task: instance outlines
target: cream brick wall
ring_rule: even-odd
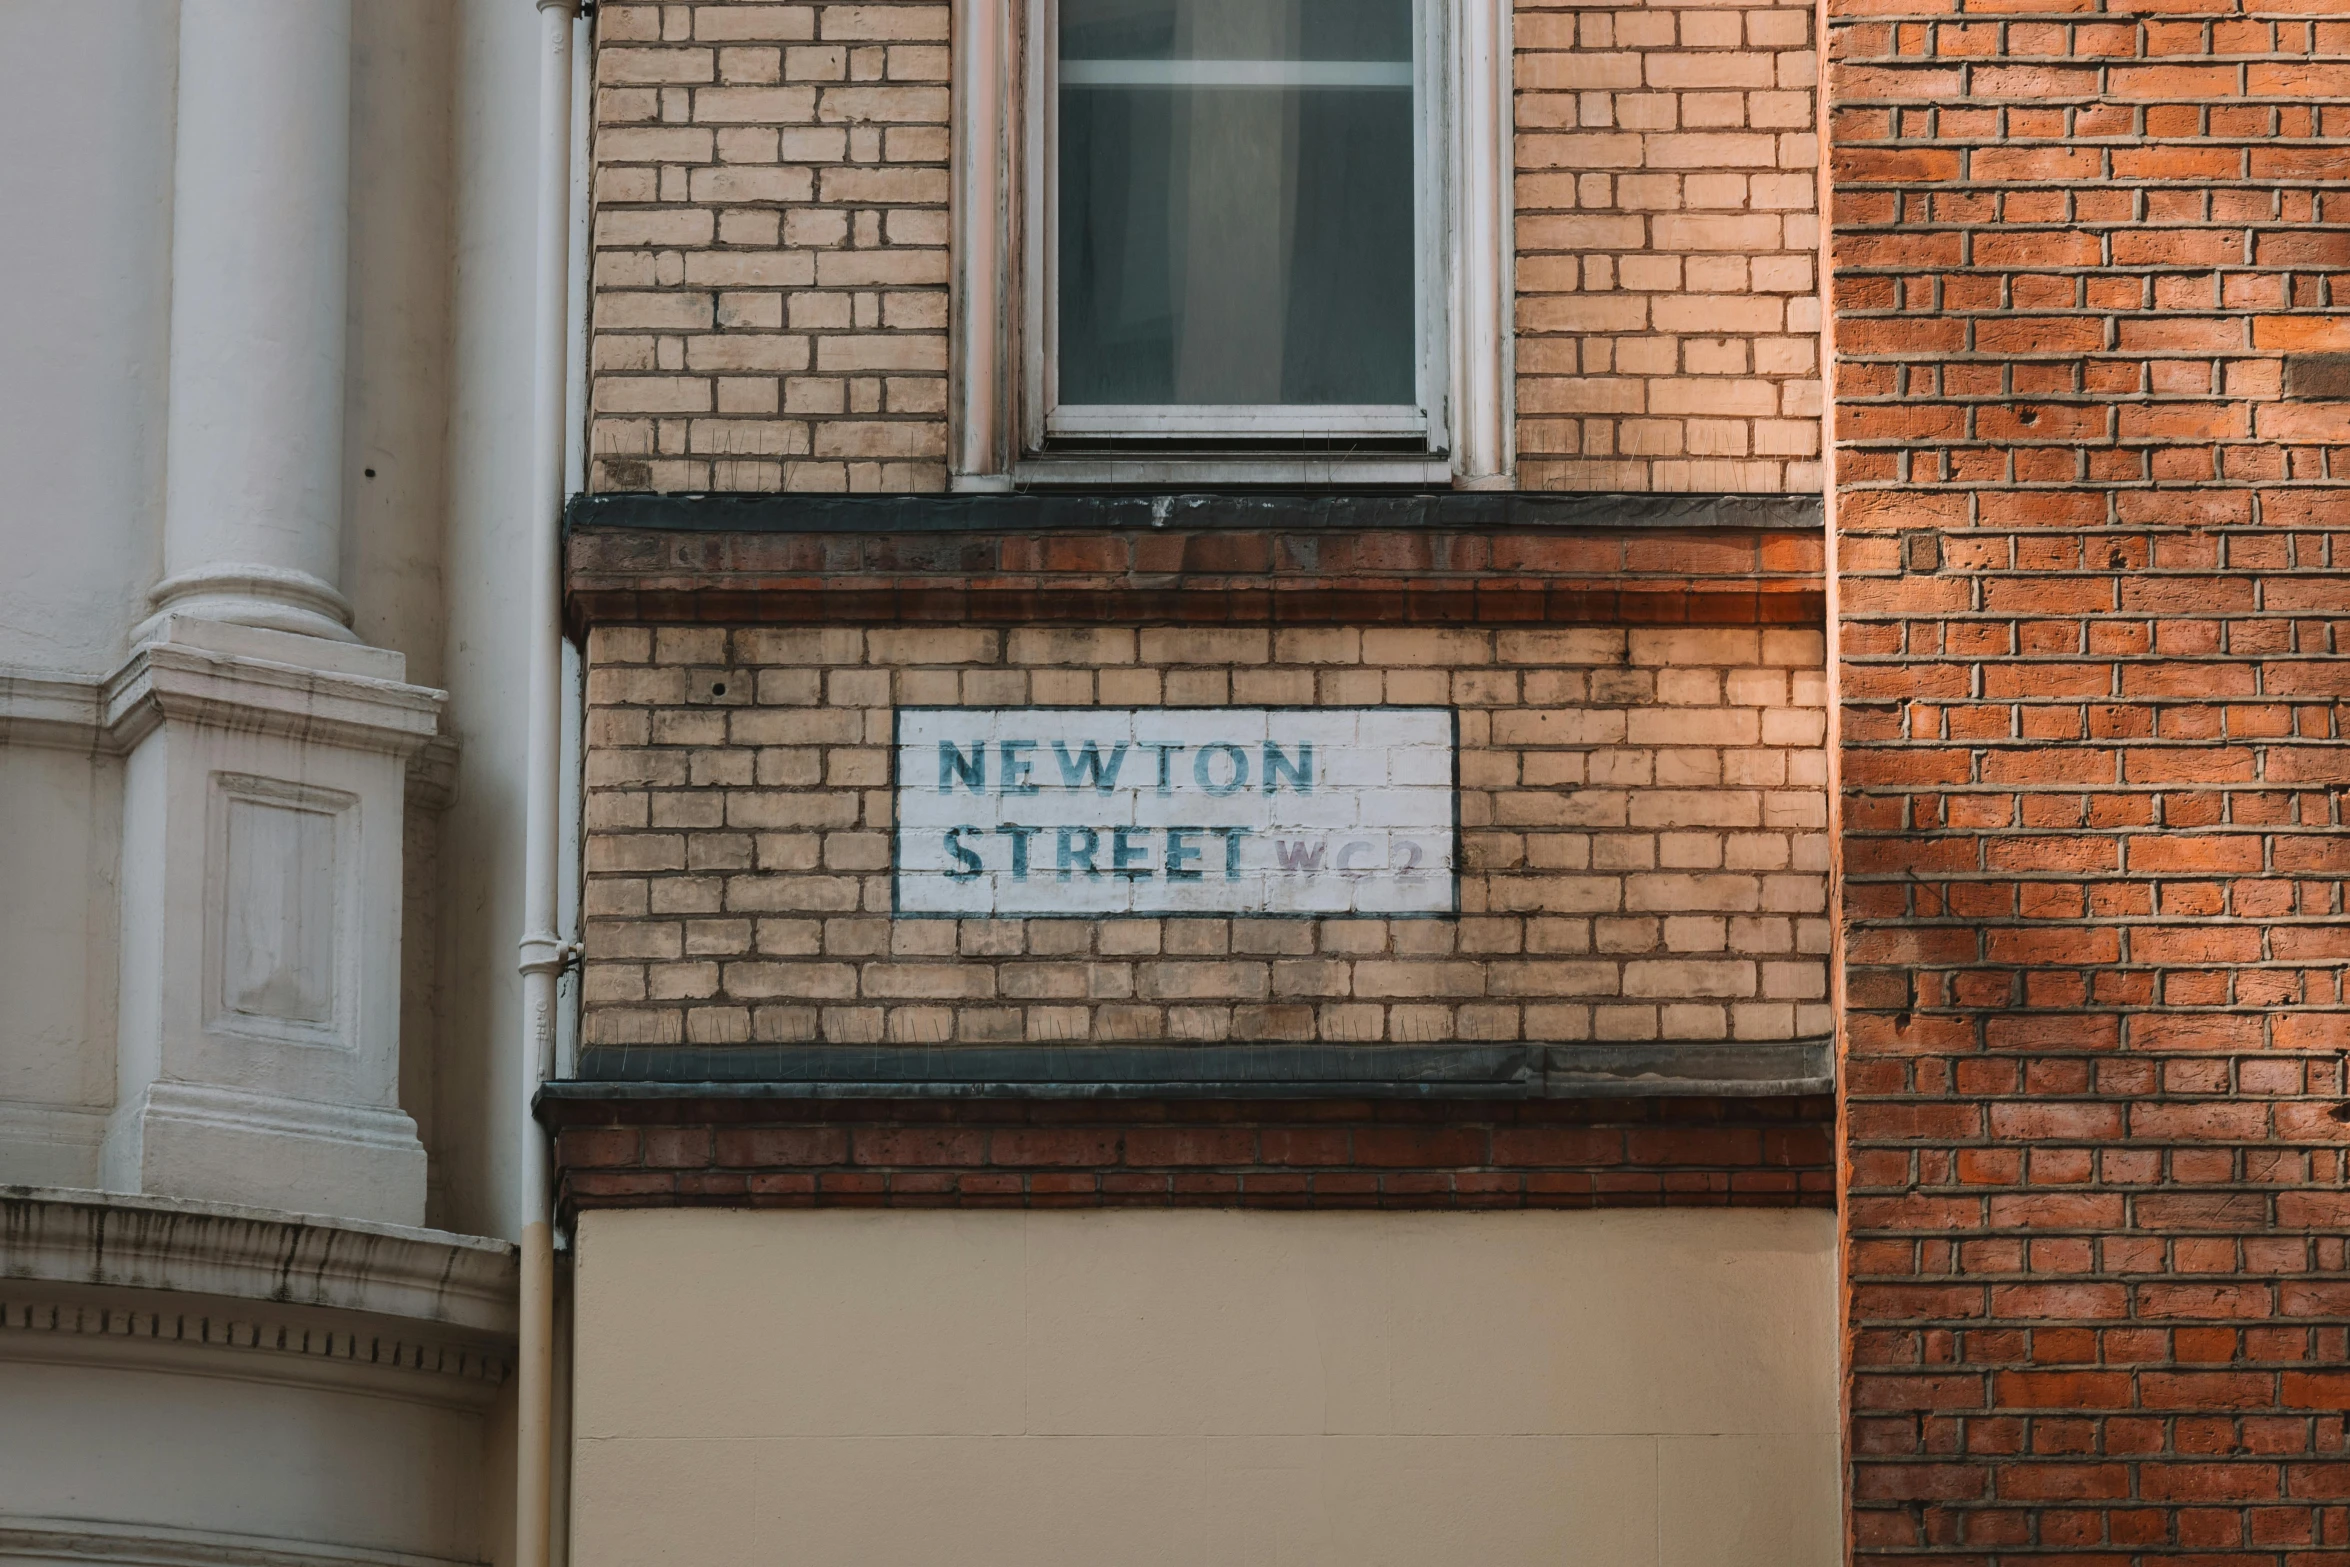
[[[1811,6],[1719,0],[1627,6],[1520,0],[1516,9],[1519,477],[1527,489],[1817,492],[1820,484],[1815,79]]]
[[[1822,641],[1816,631],[1735,629],[766,629],[599,627],[589,645],[586,1039],[589,1044],[833,1041],[1777,1039],[1827,1031]],[[997,705],[1459,704],[1463,917],[1453,920],[1219,918],[890,920],[892,703]]]
[[[945,486],[948,262],[949,8],[938,0],[653,5],[608,1],[597,10],[590,488],[623,491],[928,491]],[[1527,489],[1814,491],[1819,486],[1812,13],[1806,3],[1570,4],[1520,0],[1517,19],[1519,477]]]
[[[869,0],[865,3],[633,5],[598,6],[594,162],[591,487],[603,491],[922,491],[945,485],[948,239],[948,6],[935,0]]]

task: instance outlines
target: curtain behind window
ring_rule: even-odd
[[[1415,197],[1412,0],[1062,0],[1059,47],[1059,393],[1064,404],[1411,404],[1416,402]]]

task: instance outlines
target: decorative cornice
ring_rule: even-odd
[[[401,756],[411,755],[436,731],[445,693],[396,681],[305,667],[168,642],[143,644],[104,688],[104,723],[116,747],[127,750],[163,720],[176,719]]]
[[[276,1537],[183,1529],[154,1524],[14,1514],[0,1521],[0,1560],[120,1564],[124,1567],[473,1567],[459,1560]]]
[[[515,1248],[496,1240],[187,1201],[85,1191],[0,1186],[0,1360],[202,1374],[349,1391],[471,1410],[486,1408],[511,1373],[518,1274]]]
[[[282,721],[249,723],[255,711],[231,682],[185,703],[189,682],[168,677],[151,703],[132,695],[128,711],[113,711],[114,696],[132,673],[129,667],[111,678],[96,679],[38,670],[0,668],[0,747],[36,747],[111,757],[125,755],[164,715],[234,721],[237,725],[350,743],[334,725],[349,713],[332,708],[316,713],[303,711],[303,687],[298,683],[263,684],[264,697]],[[389,744],[372,742],[361,747],[407,754],[407,805],[429,811],[444,810],[454,797],[461,747],[453,737],[436,732],[441,693],[396,682],[364,680],[360,690],[331,693],[343,699],[357,698],[362,715],[380,687],[429,696],[429,700],[396,703]],[[370,734],[382,735],[385,725],[361,722]]]
[[[167,1198],[25,1187],[0,1187],[0,1279],[143,1289],[357,1312],[442,1324],[495,1338],[514,1334],[518,1269],[514,1246],[492,1239]]]
[[[103,720],[102,682],[40,671],[0,668],[0,746],[33,746],[96,752],[110,749]]]
[[[150,1291],[0,1280],[0,1359],[142,1370],[185,1371],[353,1391],[468,1409],[485,1407],[512,1373],[510,1340],[433,1323],[390,1320],[372,1314]]]

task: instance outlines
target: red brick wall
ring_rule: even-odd
[[[2187,0],[2129,9],[2092,0],[1838,0],[1831,6],[1833,221],[1849,992],[1847,1091],[1854,1536],[1860,1559],[2307,1564],[2350,1560],[2344,1126],[2345,783],[2341,696],[2350,690],[2348,403],[2283,397],[2323,385],[2329,366],[2287,356],[2350,347],[2350,147],[2350,22]]]

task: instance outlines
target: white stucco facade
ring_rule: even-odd
[[[9,1269],[0,1283],[0,1396],[11,1416],[0,1428],[0,1552],[15,1560],[181,1562],[240,1560],[418,1564],[482,1560],[504,1500],[515,1260],[504,1243],[422,1230],[318,1220],[217,1204],[0,1187],[0,1229]]]
[[[37,1560],[487,1562],[510,1540],[513,1175],[514,1050],[524,641],[509,601],[525,578],[532,228],[538,14],[502,1],[6,0],[0,38],[15,84],[1,101],[0,458],[14,474],[0,528],[0,886],[0,1178],[9,1225],[0,1252],[0,1393],[17,1440],[0,1459],[0,1553]],[[333,1251],[316,1290],[289,1292],[270,1259],[307,1244]],[[399,1276],[467,1280],[464,1302],[369,1271],[389,1248]]]
[[[0,793],[11,828],[0,851],[10,883],[46,889],[0,914],[0,1178],[94,1186],[118,1086],[120,878],[155,872],[152,853],[124,863],[125,785],[138,744],[107,709],[109,687],[159,628],[157,584],[214,566],[256,566],[316,579],[348,608],[329,634],[396,657],[361,676],[443,694],[405,756],[407,782],[372,811],[406,841],[411,885],[379,901],[393,929],[362,944],[399,962],[397,1024],[397,1102],[432,1151],[433,1219],[480,1234],[512,1223],[480,1103],[513,1005],[511,879],[493,823],[517,815],[522,645],[500,584],[522,579],[512,512],[521,504],[529,358],[510,325],[528,314],[530,227],[513,195],[531,180],[534,12],[490,3],[359,8],[325,40],[348,64],[334,92],[309,84],[278,115],[330,121],[305,147],[284,180],[211,182],[202,159],[181,156],[176,112],[183,20],[173,6],[18,2],[0,11],[10,58],[41,63],[0,109],[14,154],[0,171],[13,223],[0,308],[0,453],[22,478],[0,526],[14,568],[0,591]],[[289,259],[317,317],[256,338],[251,289],[289,286],[203,257],[221,223],[247,225],[252,252]],[[227,28],[235,111],[264,117],[267,75],[314,66],[236,46],[252,8],[192,12],[197,25]],[[225,357],[249,370],[275,344],[289,364],[273,403],[244,408],[193,383]],[[271,599],[267,586],[251,602],[177,595],[185,619],[300,623],[315,592]],[[208,97],[197,104],[199,140],[257,134]],[[320,223],[318,193],[280,200],[294,176],[333,187],[347,224]],[[280,642],[273,663],[334,665],[346,655]],[[173,375],[189,383],[174,425]]]

